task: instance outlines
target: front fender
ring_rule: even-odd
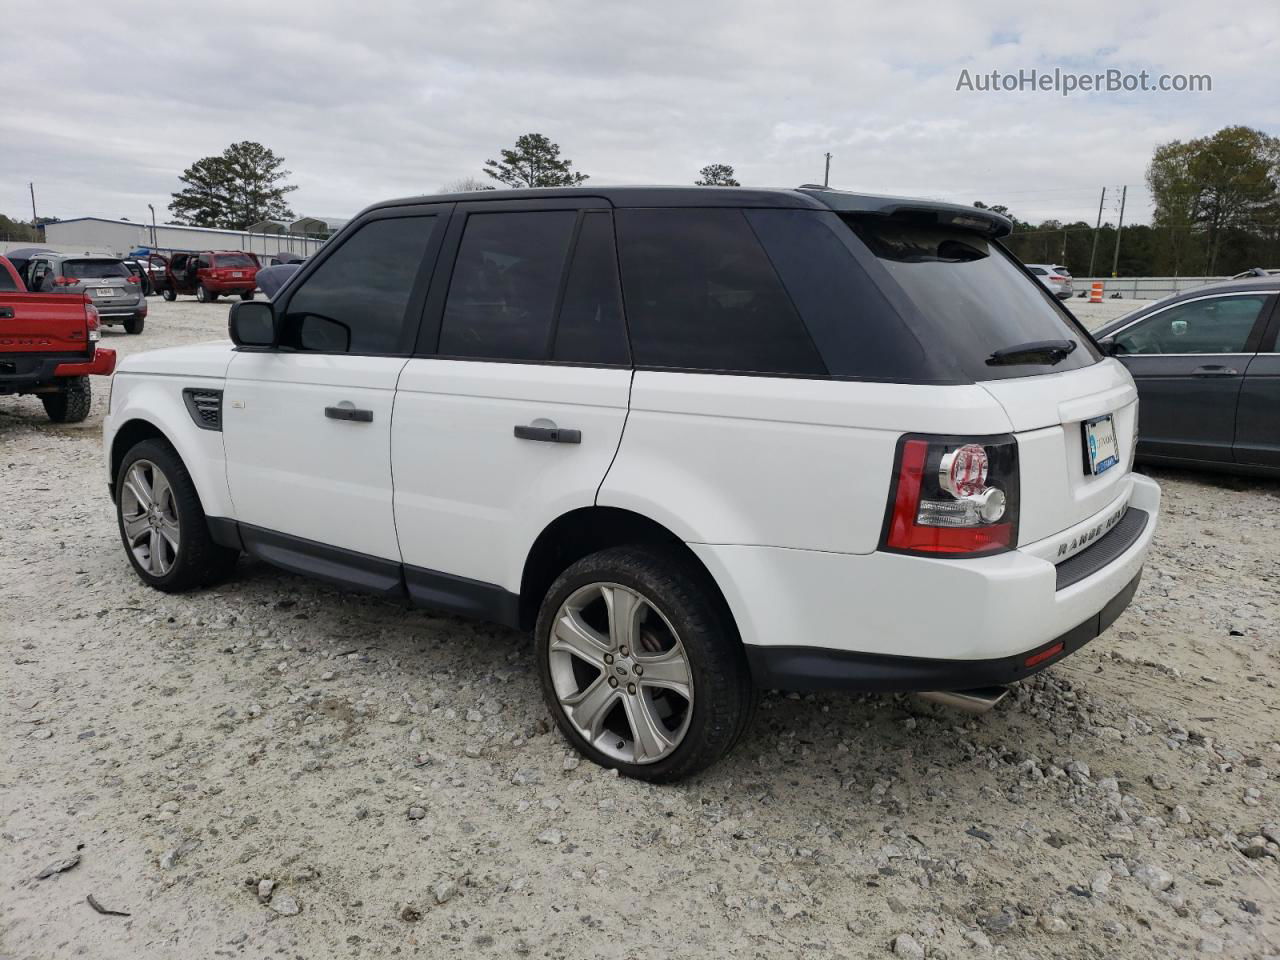
[[[160,433],[175,449],[189,472],[207,516],[231,518],[235,516],[226,476],[223,433],[197,427],[188,412],[182,394],[183,387],[223,388],[222,382],[205,378],[168,376],[134,376],[117,373],[114,379],[111,409],[104,421],[103,446],[109,483],[115,483],[111,465],[116,459],[117,437],[126,443],[130,425],[139,422],[148,424]]]

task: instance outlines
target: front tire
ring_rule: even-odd
[[[235,564],[239,551],[216,544],[209,534],[207,519],[187,469],[173,447],[165,440],[154,438],[139,442],[124,455],[116,480],[116,500],[118,524],[124,549],[136,573],[148,585],[164,592],[175,592],[214,583],[227,575]]]
[[[554,582],[542,604],[535,632],[538,666],[544,698],[562,733],[587,759],[631,777],[656,782],[671,782],[697,773],[716,763],[731,750],[751,720],[757,697],[742,646],[730,618],[706,573],[673,548],[631,545],[602,551],[576,562]]]
[[[84,421],[89,413],[92,399],[91,384],[88,376],[79,376],[66,379],[63,389],[60,393],[42,395],[41,399],[49,419],[56,423],[78,423]]]
[[[165,301],[171,302],[177,300],[177,293],[175,287],[171,284],[167,284],[162,291],[162,296]]]
[[[135,335],[142,333],[145,325],[145,318],[138,316],[131,316],[126,318],[123,325],[127,334]]]

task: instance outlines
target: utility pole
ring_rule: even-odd
[[[156,230],[155,207],[149,203],[147,204],[151,214],[151,245],[153,254],[157,245]]]
[[[1120,249],[1121,234],[1123,226],[1123,222],[1126,194],[1127,196],[1127,185],[1122,187],[1122,193],[1117,231],[1116,244],[1113,262],[1112,278],[1117,277],[1118,260]]]
[[[825,167],[823,184],[824,188],[829,186],[829,180],[830,166],[832,155],[829,151],[824,154],[825,160]]]
[[[1103,186],[1100,200],[1098,214],[1089,267],[1087,276],[1094,277],[1094,264],[1096,256],[1098,239],[1106,193],[1106,187]]]
[[[33,182],[29,182],[29,188],[31,197],[32,211],[32,226],[37,228],[38,220],[36,209],[36,204],[34,192],[34,186]]]

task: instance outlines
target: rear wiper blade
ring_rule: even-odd
[[[1075,340],[1058,340],[1034,341],[1003,348],[995,351],[985,360],[987,365],[1046,364],[1053,366],[1072,353],[1079,346]]]

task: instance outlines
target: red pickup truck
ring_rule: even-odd
[[[97,347],[100,334],[98,312],[84,294],[28,293],[24,283],[8,259],[0,255],[0,395],[34,394],[40,397],[50,420],[60,423],[81,422],[88,416],[91,402],[90,375],[109,375],[115,370],[115,350]]]

